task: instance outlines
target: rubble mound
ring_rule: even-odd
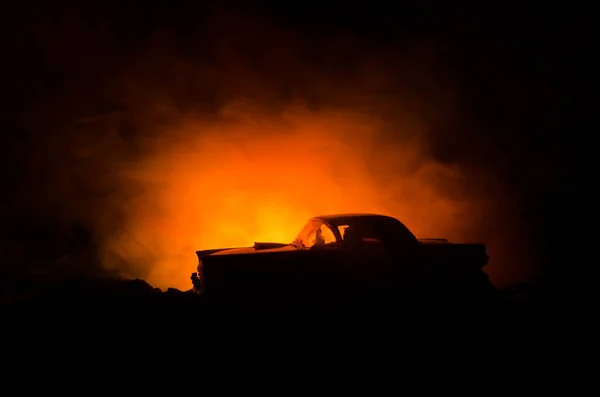
[[[427,300],[417,295],[404,295],[393,300],[386,299],[354,299],[358,304],[343,305],[330,303],[341,301],[315,299],[309,290],[295,299],[296,306],[291,306],[272,296],[260,304],[253,305],[251,297],[233,296],[229,305],[224,305],[192,290],[182,291],[172,288],[163,291],[140,279],[126,279],[115,277],[102,278],[73,278],[50,283],[35,281],[4,283],[0,303],[3,313],[33,318],[40,316],[47,318],[65,316],[70,319],[102,319],[123,322],[151,323],[164,320],[186,322],[197,321],[211,321],[212,316],[224,313],[273,313],[314,314],[335,312],[348,315],[352,318],[411,318],[425,321],[452,316],[456,321],[461,314],[466,314],[468,318],[493,318],[513,310],[514,302],[493,302],[474,299],[460,304],[451,304],[440,298]],[[340,299],[347,304],[349,299]],[[519,303],[519,308],[527,307]]]
[[[202,296],[192,291],[182,291],[171,288],[165,291],[152,286],[142,279],[105,278],[99,279],[82,279],[74,278],[51,283],[35,282],[31,281],[11,284],[10,288],[4,288],[0,302],[5,313],[22,314],[52,314],[59,315],[64,314],[81,318],[105,315],[114,316],[130,316],[146,313],[154,316],[185,311],[202,309]]]

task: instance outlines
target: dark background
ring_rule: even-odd
[[[437,159],[480,169],[517,191],[518,211],[531,236],[537,269],[535,281],[550,285],[558,279],[567,280],[579,258],[573,252],[575,234],[585,232],[573,206],[578,172],[575,151],[583,131],[578,121],[569,115],[574,107],[576,81],[583,73],[580,60],[584,59],[589,27],[583,21],[583,12],[561,4],[513,2],[483,3],[479,5],[425,1],[414,2],[300,2],[220,3],[219,7],[207,2],[89,2],[82,4],[67,1],[36,2],[10,2],[2,6],[2,115],[1,160],[3,236],[45,234],[41,220],[51,218],[51,206],[22,206],[36,201],[36,182],[31,180],[31,166],[41,167],[35,159],[59,133],[62,120],[56,109],[49,110],[47,128],[41,130],[28,116],[35,109],[44,108],[65,87],[75,91],[89,80],[101,80],[145,44],[147,38],[158,33],[168,35],[170,43],[177,43],[177,50],[192,58],[210,58],[209,43],[215,40],[209,27],[221,21],[214,16],[224,9],[235,10],[238,14],[300,35],[303,50],[314,54],[312,66],[332,75],[349,59],[367,57],[374,52],[386,54],[386,58],[393,66],[395,52],[419,41],[433,43],[438,52],[437,67],[453,76],[458,85],[467,111],[461,120],[456,120],[430,137]],[[326,38],[344,34],[352,51],[328,49],[332,62],[321,62]],[[180,102],[219,103],[219,93],[217,88],[183,95]],[[98,108],[85,109],[85,99],[62,112],[96,113],[106,111]],[[88,242],[87,231],[83,224],[71,250]],[[107,111],[113,111],[119,104],[107,103]],[[285,91],[285,84],[276,83]]]

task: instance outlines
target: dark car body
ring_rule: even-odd
[[[292,243],[257,243],[252,247],[203,250],[196,252],[199,261],[198,272],[191,275],[194,287],[216,302],[264,304],[317,301],[336,301],[340,304],[362,296],[390,296],[409,291],[413,294],[426,291],[429,296],[434,292],[476,293],[493,289],[483,269],[488,260],[485,244],[472,243],[452,243],[444,239],[418,239],[399,219],[377,214],[340,214],[312,217]]]

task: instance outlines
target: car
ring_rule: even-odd
[[[387,300],[401,296],[441,297],[460,296],[477,299],[496,290],[483,270],[489,259],[484,243],[454,243],[442,238],[418,238],[398,219],[382,214],[353,213],[317,216],[309,219],[292,242],[286,243],[256,242],[253,246],[202,250],[197,251],[198,267],[191,277],[194,290],[205,295],[210,301],[235,305],[278,305],[285,307],[314,304],[320,305],[333,302],[337,305],[361,302],[368,298],[378,297]]]

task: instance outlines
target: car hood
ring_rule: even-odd
[[[227,249],[211,254],[210,256],[229,255],[253,254],[274,253],[278,252],[297,251],[297,248],[290,245],[288,245],[283,247],[266,249],[257,249],[254,247],[247,247]]]
[[[446,239],[438,238],[439,239],[429,238],[421,238],[417,239],[420,244],[425,245],[449,245],[454,244]]]

